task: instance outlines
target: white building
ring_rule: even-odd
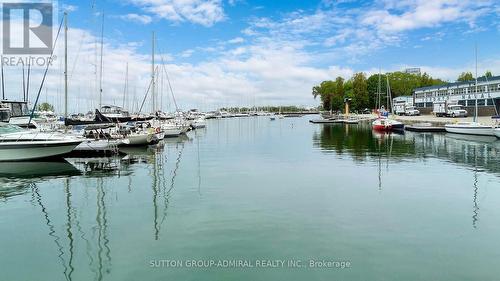
[[[419,68],[407,68],[406,70],[405,68],[405,73],[417,75],[421,75],[421,69]]]
[[[500,76],[496,76],[488,78],[482,77],[477,80],[477,93],[475,81],[459,82],[449,83],[441,85],[425,87],[415,89],[412,99],[415,106],[420,109],[423,113],[431,113],[433,106],[433,102],[438,101],[446,101],[455,102],[466,107],[470,114],[472,114],[475,107],[476,98],[478,105],[480,115],[493,115],[500,111]],[[394,100],[394,105],[399,97]]]

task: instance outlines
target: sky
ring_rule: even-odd
[[[487,69],[500,76],[500,0],[377,0],[373,1],[333,0],[301,1],[295,0],[106,0],[54,2],[57,11],[55,33],[64,11],[68,12],[68,42],[69,112],[87,112],[98,105],[99,88],[102,83],[102,104],[124,105],[135,112],[144,101],[143,111],[151,111],[150,95],[144,99],[151,77],[152,32],[155,32],[155,57],[159,73],[157,82],[158,104],[165,111],[176,110],[170,88],[180,109],[200,108],[204,111],[226,106],[283,105],[315,106],[320,103],[311,96],[311,88],[323,81],[341,76],[348,79],[356,72],[364,72],[368,75],[382,71],[399,71],[409,67],[419,67],[434,77],[452,81],[463,71],[475,71],[475,44],[478,49],[478,72],[482,75]],[[53,103],[59,113],[63,110],[63,35],[54,49],[57,58],[49,70],[39,101]],[[22,66],[9,66],[4,68],[7,99],[22,99]],[[32,100],[37,95],[44,68],[34,68],[31,75],[29,95]],[[102,82],[100,69],[101,31],[102,27],[103,53]]]

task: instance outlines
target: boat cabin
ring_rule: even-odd
[[[10,117],[17,117],[28,116],[30,115],[30,111],[28,107],[28,103],[24,101],[20,101],[2,100],[0,103],[0,108],[6,108],[10,110]]]

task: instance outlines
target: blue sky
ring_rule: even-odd
[[[307,1],[285,0],[266,1],[242,0],[148,0],[103,1],[59,1],[59,8],[69,10],[70,34],[70,60],[74,74],[70,82],[76,104],[74,111],[94,107],[96,98],[95,42],[100,36],[101,13],[104,13],[104,59],[103,80],[106,103],[119,103],[122,99],[126,63],[130,63],[129,79],[136,93],[135,98],[129,97],[126,103],[129,107],[144,94],[150,74],[151,32],[157,33],[158,56],[166,60],[165,70],[169,73],[174,92],[182,108],[197,107],[204,109],[230,105],[279,104],[316,105],[310,94],[312,86],[324,80],[341,76],[348,78],[355,72],[376,73],[380,67],[383,71],[401,70],[407,67],[420,67],[433,76],[452,81],[462,71],[474,71],[474,43],[479,47],[479,73],[489,70],[500,75],[500,4],[498,0],[415,0],[381,0],[375,1],[329,0]],[[53,69],[47,100],[60,101],[60,70]],[[157,89],[163,96],[162,105],[167,109],[172,106],[165,87]],[[132,86],[125,93],[131,96]]]

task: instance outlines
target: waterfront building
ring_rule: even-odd
[[[421,75],[421,69],[419,68],[406,68],[404,72],[409,74],[420,75]]]
[[[447,101],[453,103],[457,103],[464,106],[470,116],[474,115],[475,103],[477,97],[478,111],[478,115],[487,116],[492,116],[500,112],[500,76],[489,77],[481,77],[477,79],[477,94],[476,91],[476,81],[456,82],[433,86],[417,88],[415,89],[412,97],[398,97],[393,100],[393,104],[403,101],[416,106],[422,114],[428,114],[432,113],[434,102],[440,102]]]

